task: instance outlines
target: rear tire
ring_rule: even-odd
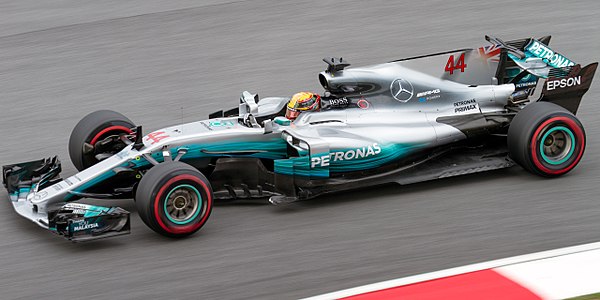
[[[507,143],[510,157],[525,169],[534,174],[546,177],[554,177],[566,174],[578,164],[584,153],[586,141],[585,132],[581,123],[572,113],[560,106],[549,102],[537,102],[528,105],[516,115],[509,127]]]
[[[178,238],[190,235],[199,230],[206,222],[212,210],[213,200],[212,189],[209,182],[203,174],[193,167],[181,162],[165,162],[152,167],[142,178],[138,186],[136,194],[136,205],[140,216],[146,225],[156,232],[165,236]]]
[[[102,140],[111,135],[126,134],[131,134],[132,130],[135,126],[132,121],[123,115],[117,112],[108,110],[101,110],[90,113],[78,122],[71,134],[68,147],[71,160],[75,167],[80,171],[89,167],[99,162],[95,157],[95,153],[85,153],[84,148],[85,144],[95,145],[98,141]],[[125,146],[125,144],[120,145],[115,145],[117,152],[120,146]]]

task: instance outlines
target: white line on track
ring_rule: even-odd
[[[600,242],[593,243],[545,251],[479,263],[438,271],[385,281],[361,286],[302,299],[306,300],[337,299],[365,293],[427,281],[461,274],[502,267],[533,261],[548,259],[555,257],[600,249]],[[511,277],[515,273],[511,271]]]

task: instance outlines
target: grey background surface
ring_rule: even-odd
[[[507,39],[553,34],[552,47],[579,63],[598,61],[600,1],[420,1],[287,1],[265,0],[231,1],[71,1],[0,1],[0,6],[0,165],[58,155],[63,159],[63,175],[73,174],[66,147],[71,128],[88,112],[104,108],[120,111],[149,131],[182,121],[203,119],[210,112],[235,105],[241,91],[246,89],[264,96],[288,95],[304,89],[321,91],[316,74],[323,69],[322,56],[342,56],[356,65],[372,64],[420,54],[485,44],[484,33]],[[0,192],[0,299],[43,297],[47,299],[116,299],[183,298],[228,299],[260,298],[281,299],[304,297],[363,284],[499,258],[600,240],[600,161],[599,84],[595,83],[584,99],[579,115],[587,130],[588,146],[579,168],[560,179],[548,180],[533,176],[518,168],[406,186],[387,186],[320,198],[281,208],[259,203],[216,206],[207,226],[191,238],[173,241],[156,235],[139,220],[132,201],[111,202],[132,211],[132,235],[85,244],[70,244],[14,214],[5,192]]]

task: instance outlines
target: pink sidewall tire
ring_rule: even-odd
[[[527,106],[515,116],[509,127],[507,140],[510,157],[525,169],[534,174],[545,177],[555,177],[563,175],[573,170],[579,163],[585,150],[586,142],[585,131],[580,121],[569,111],[555,104],[547,102],[536,102]]]
[[[166,162],[153,167],[143,176],[138,186],[136,194],[136,204],[140,217],[149,228],[162,235],[176,238],[188,236],[198,231],[207,221],[212,210],[213,202],[213,193],[209,182],[205,176],[196,169],[191,166],[181,162]]]

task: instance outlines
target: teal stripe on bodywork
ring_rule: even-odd
[[[116,174],[112,169],[90,180],[83,184],[79,187],[73,190],[75,192],[83,192],[87,189],[95,185],[116,175]],[[73,197],[75,195],[69,194],[68,193],[65,197],[65,201],[67,201]]]
[[[182,159],[183,160],[207,157],[250,157],[270,159],[286,158],[287,154],[287,144],[282,138],[277,138],[269,141],[243,142],[223,142],[204,144],[186,145],[179,147],[170,150],[172,158],[176,156],[179,149],[184,148],[188,150]],[[90,180],[73,191],[77,192],[83,192],[87,189],[95,185],[116,175],[112,169]],[[133,164],[133,168],[135,169],[151,165],[148,161],[142,157],[138,157],[138,159],[134,159],[120,166],[125,167],[130,167],[129,163]],[[164,158],[161,152],[157,152],[150,155],[159,162],[164,162]],[[256,151],[255,153],[247,154],[233,153],[236,151]],[[73,195],[67,193],[65,200],[71,199]],[[232,154],[218,153],[219,152],[232,152]],[[205,153],[204,151],[216,153]]]
[[[396,161],[426,146],[425,144],[390,144],[388,145],[379,145],[381,151],[377,154],[351,159],[341,159],[335,160],[337,152],[345,153],[349,151],[355,151],[359,149],[364,153],[367,153],[369,147],[362,148],[358,148],[336,149],[328,153],[318,153],[311,156],[304,156],[285,159],[275,160],[275,173],[307,177],[329,177],[331,173],[339,173],[373,169]],[[318,164],[313,168],[311,168],[311,158],[321,158],[329,156],[329,161],[328,166],[322,166]]]
[[[98,206],[90,205],[89,206],[86,210],[85,215],[84,213],[84,218],[93,217],[99,216],[100,214],[108,212],[110,209],[110,208]]]
[[[379,145],[381,152],[377,154],[351,159],[335,160],[335,152],[355,151],[360,148],[335,149],[328,153],[314,154],[312,157],[330,156],[329,166],[317,166],[311,168],[311,156],[305,155],[298,157],[287,158],[287,142],[280,138],[274,138],[268,141],[234,142],[218,142],[214,143],[185,145],[171,149],[170,152],[172,157],[177,156],[177,151],[183,148],[187,149],[187,153],[182,157],[182,161],[191,159],[217,157],[250,157],[274,160],[274,173],[296,176],[324,178],[330,177],[330,173],[339,173],[373,169],[396,161],[425,146],[425,144],[397,144]],[[114,171],[110,170],[87,182],[74,191],[81,192],[95,185],[116,175]],[[146,159],[140,157],[122,165],[124,167],[130,166],[135,169],[151,165]],[[164,162],[162,152],[157,152],[150,155],[159,162]],[[68,194],[64,200],[70,199],[73,195]],[[255,153],[242,153],[247,151]]]
[[[425,145],[395,144],[391,144],[387,145],[380,145],[381,149],[381,153],[374,155],[356,159],[344,160],[339,160],[335,161],[335,156],[331,157],[329,169],[332,172],[346,172],[364,170],[375,168],[394,162],[423,147]],[[350,149],[335,150],[330,153],[341,152],[346,152],[352,150],[357,150],[354,148],[348,148]]]
[[[325,167],[321,167],[311,168],[311,162],[309,156],[302,156],[300,157],[295,157],[288,159],[280,159],[274,161],[274,169],[275,173],[307,177],[329,177],[329,168]]]
[[[287,157],[287,144],[282,138],[275,138],[268,141],[242,142],[223,142],[200,144],[184,145],[170,150],[171,157],[176,157],[179,149],[187,149],[187,153],[182,158],[183,161],[191,159],[214,157],[248,157],[268,159],[279,159]],[[138,160],[131,160],[135,168],[142,167],[151,164],[142,157]],[[151,155],[157,162],[163,162],[164,160],[162,153],[158,152]],[[255,153],[241,153],[242,152],[251,152],[255,150]],[[207,152],[214,152],[212,153],[205,153]],[[240,153],[236,153],[238,150]]]

